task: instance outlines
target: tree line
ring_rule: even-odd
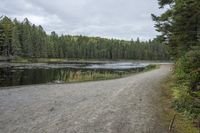
[[[21,23],[16,19],[12,20],[5,16],[0,18],[0,56],[15,56],[37,58],[60,58],[83,59],[130,59],[153,60],[165,60],[169,59],[168,53],[165,45],[160,44],[159,42],[155,40],[143,41],[143,42],[138,39],[135,41],[133,40],[129,41],[113,39],[109,39],[97,37],[78,36],[64,35],[57,35],[54,31],[49,35],[45,32],[42,26],[37,26],[33,24],[26,18]]]

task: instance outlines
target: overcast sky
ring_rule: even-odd
[[[59,34],[68,34],[79,35],[98,36],[103,37],[124,39],[129,40],[133,38],[135,40],[138,36],[143,40],[154,38],[157,34],[154,29],[154,24],[151,19],[151,13],[159,14],[159,8],[158,10],[157,0],[0,0],[0,16],[5,15],[11,18],[16,18],[21,21],[26,17],[33,23],[38,25],[42,25],[44,29],[48,32],[55,31]]]

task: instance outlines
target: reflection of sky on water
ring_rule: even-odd
[[[134,68],[145,67],[149,65],[146,63],[109,63],[107,64],[94,64],[87,66],[86,67],[86,68],[93,69],[129,69]]]
[[[6,67],[18,69],[45,69],[68,68],[85,69],[109,69],[113,70],[118,69],[131,69],[136,68],[145,67],[149,65],[149,63],[143,63],[133,62],[135,63],[129,62],[119,62],[113,63],[114,62],[110,63],[55,63],[49,64],[45,63],[41,63],[23,64],[18,64],[12,63],[0,65],[0,68],[6,68]]]

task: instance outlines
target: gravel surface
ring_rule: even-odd
[[[76,133],[166,133],[165,129],[161,124],[159,117],[159,113],[161,110],[159,103],[161,93],[160,86],[161,82],[170,72],[171,65],[162,65],[159,69],[154,70],[119,79],[70,84],[63,84],[47,85],[25,86],[8,89],[0,90],[0,133]]]

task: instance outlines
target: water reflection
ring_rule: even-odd
[[[13,65],[1,67],[0,68],[0,86],[3,87],[7,86],[28,85],[34,84],[49,83],[64,83],[68,82],[85,81],[92,80],[107,79],[120,77],[131,72],[142,71],[144,68],[144,66],[140,66],[131,64],[123,64],[119,65],[109,64],[89,64],[85,65],[69,64],[62,64],[40,65],[32,65],[28,64],[24,65],[18,65]],[[46,65],[47,67],[44,66]]]

